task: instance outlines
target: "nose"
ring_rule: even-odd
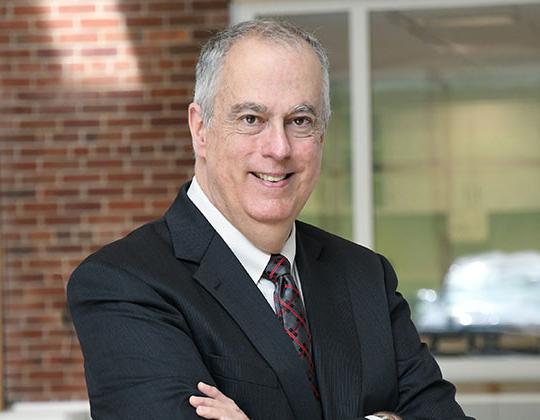
[[[283,160],[289,157],[292,149],[290,141],[287,135],[283,124],[271,124],[270,128],[262,142],[262,155],[266,157],[270,157],[276,160]]]

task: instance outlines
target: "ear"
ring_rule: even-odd
[[[201,107],[195,103],[191,103],[188,108],[188,121],[192,139],[192,146],[196,157],[205,157],[206,135],[206,128],[203,121]]]

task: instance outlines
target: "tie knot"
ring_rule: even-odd
[[[290,263],[287,258],[280,254],[272,254],[268,263],[264,271],[264,278],[276,282],[279,277],[286,274],[290,275],[291,271],[291,267]]]

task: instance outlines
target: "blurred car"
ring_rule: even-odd
[[[488,335],[508,333],[540,336],[540,253],[532,250],[513,253],[493,252],[458,258],[449,268],[440,291],[429,289],[420,289],[417,294],[414,316],[416,326],[421,334],[433,337],[481,334]]]

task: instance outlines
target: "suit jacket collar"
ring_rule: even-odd
[[[181,188],[179,193],[165,215],[165,220],[169,229],[174,253],[177,258],[199,263],[204,255],[211,240],[215,236],[215,231],[196,207],[187,196],[187,191],[191,182],[187,182]]]
[[[333,258],[327,258],[320,240],[307,234],[301,223],[297,223],[297,254],[296,259],[301,280],[307,314],[313,342],[312,347],[324,418],[328,419],[362,417],[362,366],[358,335],[353,317],[352,304],[346,276]]]
[[[178,196],[166,214],[165,219],[169,228],[176,258],[180,258],[200,264],[193,276],[228,312],[263,358],[275,372],[288,399],[292,410],[298,419],[321,419],[320,403],[314,397],[310,387],[302,360],[299,358],[271,308],[234,255],[187,196],[188,183],[183,186]]]

